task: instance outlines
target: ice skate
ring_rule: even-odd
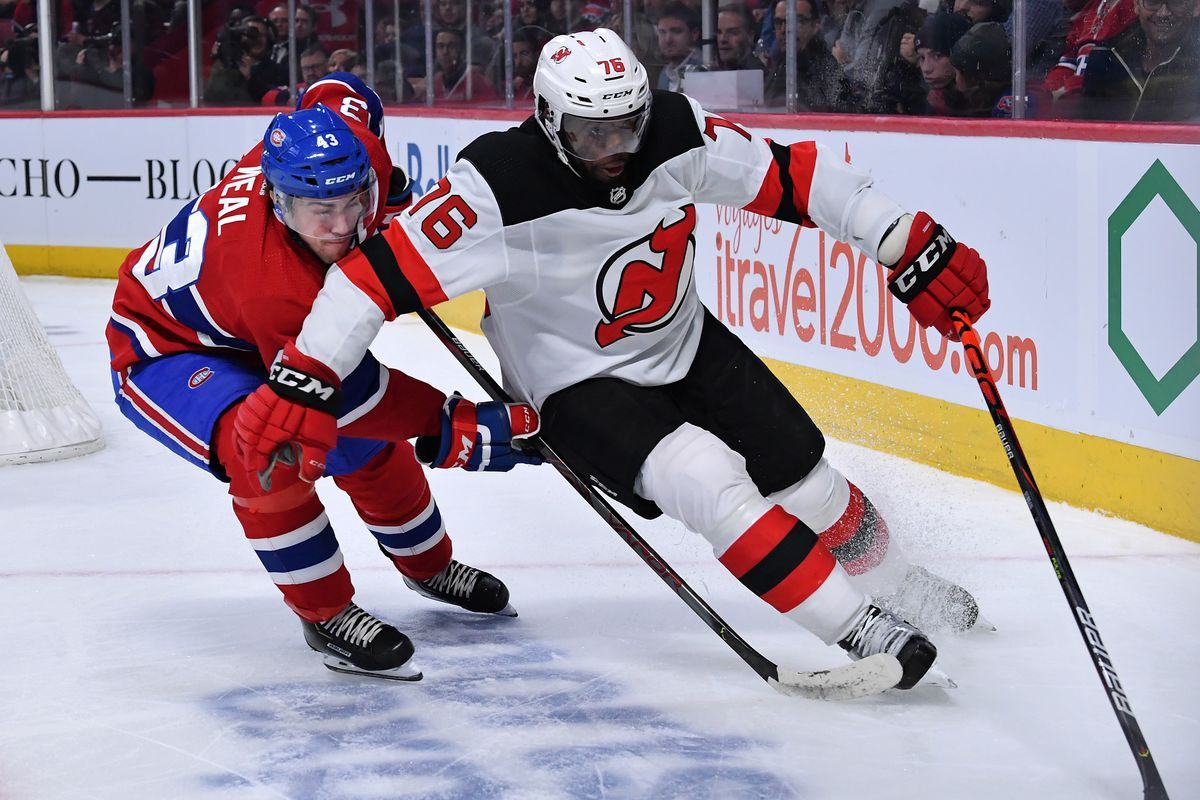
[[[425,597],[458,606],[472,612],[487,613],[513,617],[517,616],[517,612],[509,603],[509,592],[503,582],[490,574],[451,559],[446,568],[432,578],[420,583],[404,575],[404,582],[413,590]]]
[[[900,663],[903,674],[896,688],[910,689],[929,672],[937,655],[937,649],[920,630],[890,612],[869,604],[859,612],[846,636],[838,643],[855,661],[880,653],[892,654]]]
[[[950,631],[958,633],[966,632],[976,625],[995,630],[993,626],[980,616],[978,604],[972,595],[965,589],[918,566],[911,566],[897,591],[889,595],[876,598],[876,603],[921,629],[929,632]]]
[[[409,638],[393,626],[378,619],[351,602],[345,609],[328,621],[315,623],[302,620],[305,639],[311,649],[323,654],[326,667],[333,671],[399,681],[419,681],[424,675],[410,662],[415,650]]]

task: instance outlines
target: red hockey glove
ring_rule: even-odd
[[[508,471],[518,464],[541,464],[543,459],[534,452],[517,449],[520,441],[536,434],[540,426],[539,414],[530,406],[523,403],[504,403],[492,401],[477,404],[465,399],[456,392],[447,398],[441,410],[441,431],[439,437],[427,436],[419,437],[416,444],[417,457],[422,463],[437,468],[461,467],[471,471]]]
[[[319,362],[306,356],[289,343],[270,371],[268,380],[239,405],[234,422],[235,446],[244,466],[256,472],[265,491],[270,489],[270,473],[277,460],[299,464],[299,478],[311,484],[324,474],[328,452],[336,445],[337,435],[336,417],[341,399],[340,382],[332,371]]]
[[[986,268],[986,264],[975,250],[953,240],[946,231],[923,211],[914,218],[903,255],[889,274],[888,285],[891,292],[908,305],[911,314],[922,327],[933,326],[943,335],[954,341],[959,340],[949,316],[951,310],[961,309],[975,322],[990,306]]]

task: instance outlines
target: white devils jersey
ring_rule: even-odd
[[[681,379],[687,373],[699,343],[703,312],[693,281],[697,202],[732,206],[823,229],[874,257],[886,230],[905,212],[870,186],[870,180],[808,141],[786,147],[759,139],[737,125],[706,111],[683,94],[654,93],[653,110],[643,143],[615,186],[582,180],[559,160],[532,118],[516,129],[482,136],[465,149],[440,183],[383,232],[331,270],[296,345],[340,373],[355,364],[384,320],[479,288],[488,299],[483,328],[502,365],[506,386],[514,396],[538,406],[553,392],[593,377],[614,377],[641,385],[660,385]]]

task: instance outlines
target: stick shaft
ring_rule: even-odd
[[[764,680],[779,680],[778,665],[766,658],[734,631],[684,580],[621,516],[608,501],[559,458],[543,437],[537,437],[538,451],[548,463],[552,464],[572,488],[581,495],[617,534],[684,602],[688,607]],[[494,401],[509,402],[514,401],[482,366],[434,311],[422,308],[417,314]]]
[[[1029,466],[986,360],[978,335],[965,314],[955,310],[952,320],[962,342],[967,362],[978,383],[1013,471],[1035,523],[1085,644],[1127,741],[1133,753],[1143,780],[1145,797],[1149,800],[1166,800],[1167,796],[1162,780],[1101,636],[1096,622],[1087,605]]]

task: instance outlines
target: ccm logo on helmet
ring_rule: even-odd
[[[629,89],[619,92],[604,94],[602,97],[604,100],[615,99],[627,96],[633,94],[633,89]]]
[[[327,179],[324,181],[325,185],[338,184],[351,180],[355,177],[355,173],[351,173]]]

